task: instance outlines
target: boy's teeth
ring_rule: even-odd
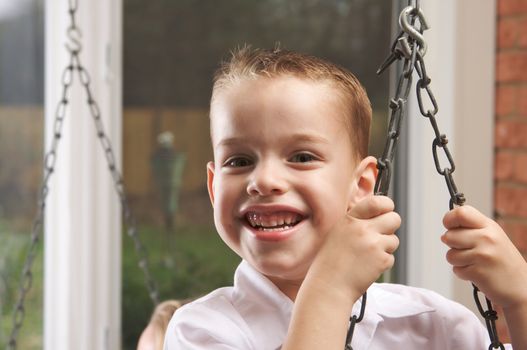
[[[290,212],[280,212],[264,213],[250,212],[246,214],[246,218],[251,226],[257,228],[265,230],[272,229],[293,227],[296,224],[301,220],[301,216],[298,214]]]

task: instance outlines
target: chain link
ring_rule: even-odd
[[[491,342],[488,348],[489,350],[494,349],[498,349],[505,350],[504,346],[499,340],[496,326],[495,321],[498,319],[497,312],[493,309],[492,304],[489,299],[485,297],[485,302],[488,310],[485,310],[481,303],[479,295],[479,288],[472,283],[473,289],[473,296],[477,306],[478,310],[483,317],[484,318]]]
[[[350,318],[350,322],[346,338],[345,346],[345,350],[353,350],[351,343],[353,336],[355,327],[357,323],[361,322],[364,316],[365,312],[367,297],[367,293],[364,293],[361,300],[361,305],[359,315],[354,315]]]
[[[440,132],[436,118],[439,109],[437,102],[430,86],[431,80],[426,71],[426,67],[423,58],[426,52],[426,45],[422,33],[428,28],[419,0],[408,0],[408,6],[400,13],[399,24],[402,30],[394,41],[390,54],[380,67],[376,74],[381,73],[392,64],[398,60],[403,60],[403,68],[399,78],[395,97],[390,100],[389,107],[391,111],[387,138],[382,156],[378,160],[377,167],[379,171],[374,190],[375,195],[387,195],[393,170],[393,162],[402,121],[412,82],[412,75],[415,70],[419,78],[416,84],[416,93],[420,114],[429,120],[435,135],[432,145],[432,153],[437,172],[444,177],[450,195],[449,206],[451,210],[456,206],[462,206],[465,202],[465,197],[458,190],[453,177],[455,169],[455,163],[447,145],[448,141],[446,135]],[[479,289],[473,284],[473,293],[476,304],[480,313],[485,320],[491,343],[488,349],[504,349],[503,345],[499,340],[495,323],[497,315],[489,299],[485,297],[487,310],[484,309],[479,298]],[[351,349],[351,337],[356,322],[351,324],[346,341],[346,349]],[[444,156],[449,163],[445,166],[441,164],[438,149],[442,149]],[[425,96],[428,101],[431,108],[425,108]],[[364,307],[366,299],[365,293],[362,302]]]
[[[62,90],[61,97],[55,110],[55,117],[53,127],[53,136],[50,149],[45,153],[43,170],[44,174],[42,183],[40,188],[37,213],[33,223],[30,242],[19,286],[19,295],[14,308],[12,323],[12,328],[6,349],[13,350],[17,349],[17,339],[25,317],[25,299],[33,283],[32,265],[37,253],[38,244],[43,225],[47,196],[49,192],[49,180],[55,169],[59,142],[62,135],[62,129],[69,100],[69,91],[74,79],[75,69],[86,94],[89,111],[94,121],[97,134],[104,152],[109,169],[112,177],[115,190],[119,198],[128,235],[133,241],[139,260],[138,265],[143,272],[145,284],[148,290],[149,296],[154,305],[159,304],[159,295],[157,287],[149,269],[147,252],[140,240],[136,226],[136,221],[128,203],[121,174],[118,170],[110,140],[104,130],[99,107],[93,96],[90,85],[91,81],[90,75],[81,63],[79,55],[82,49],[80,38],[82,33],[76,24],[75,16],[78,6],[77,0],[70,0],[68,11],[70,18],[70,25],[67,29],[68,42],[66,47],[70,54],[69,63],[62,72]]]

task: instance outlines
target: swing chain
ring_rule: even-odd
[[[447,146],[448,140],[445,134],[441,133],[438,127],[436,116],[438,109],[438,105],[430,87],[431,79],[427,74],[425,64],[422,56],[417,52],[417,60],[415,64],[415,69],[419,77],[416,87],[416,92],[421,115],[429,120],[434,131],[435,136],[432,146],[432,152],[437,173],[444,177],[450,195],[449,204],[450,211],[456,206],[462,206],[465,202],[464,194],[459,192],[452,175],[455,170],[455,164],[452,156]],[[497,314],[492,305],[491,301],[485,297],[487,307],[487,311],[484,310],[479,299],[479,288],[473,284],[473,296],[479,312],[485,321],[490,340],[489,349],[504,349],[504,345],[500,342],[496,327]],[[448,166],[441,167],[438,154],[438,148],[442,149],[448,162]],[[425,109],[422,97],[422,90],[425,90],[433,109]]]
[[[450,211],[456,206],[462,206],[465,202],[465,198],[463,194],[458,191],[453,176],[455,169],[455,163],[447,145],[448,141],[447,136],[440,132],[436,118],[438,111],[438,105],[434,95],[430,87],[431,79],[427,74],[423,57],[418,52],[415,64],[415,69],[420,79],[416,82],[416,94],[421,115],[429,120],[435,135],[432,145],[432,153],[437,173],[444,177],[450,195],[449,204]],[[442,149],[445,156],[448,161],[448,166],[444,167],[440,164],[438,152],[438,148]],[[422,94],[424,89],[432,108],[430,109],[425,108]]]
[[[489,336],[491,340],[491,343],[488,348],[489,350],[494,349],[498,349],[505,350],[504,346],[499,340],[496,326],[495,321],[498,319],[497,312],[493,309],[491,301],[485,296],[485,302],[487,306],[487,310],[485,311],[481,303],[479,295],[480,290],[476,285],[472,284],[473,288],[473,296],[477,306],[478,310],[483,317],[485,321]]]
[[[68,29],[68,36],[71,42],[75,44],[76,48],[72,49],[71,46],[67,46],[70,53],[71,61],[70,66],[71,70],[76,69],[79,79],[86,93],[88,108],[95,125],[97,137],[98,137],[105,156],[110,173],[114,184],[114,188],[119,198],[126,228],[128,236],[133,240],[135,249],[139,260],[138,265],[144,273],[144,281],[148,290],[150,298],[154,305],[159,304],[159,292],[149,269],[148,258],[146,250],[139,237],[135,217],[132,212],[127,199],[122,176],[118,169],[110,139],[105,132],[98,103],[95,100],[90,86],[91,82],[91,78],[89,73],[81,63],[79,54],[82,48],[80,41],[80,30],[77,26],[75,17],[78,7],[77,0],[69,0],[70,25]]]
[[[345,350],[353,350],[351,343],[353,336],[355,327],[357,323],[361,322],[364,316],[365,312],[367,296],[367,293],[365,292],[362,297],[361,301],[361,305],[359,315],[360,316],[354,315],[350,318],[350,322],[346,338],[345,346]]]
[[[44,157],[44,174],[42,183],[40,188],[37,213],[32,225],[31,238],[21,278],[17,302],[15,306],[12,321],[13,326],[8,343],[8,349],[13,350],[17,348],[17,338],[25,316],[25,298],[31,288],[33,280],[32,265],[35,258],[44,220],[44,216],[46,204],[46,199],[49,192],[49,179],[54,171],[57,157],[58,144],[61,136],[63,123],[65,116],[66,108],[69,102],[68,93],[72,83],[73,73],[73,60],[70,56],[70,64],[63,70],[62,77],[62,95],[55,111],[55,118],[53,128],[53,137],[51,147]]]
[[[49,192],[49,181],[55,169],[59,142],[62,135],[62,130],[67,108],[69,101],[69,91],[73,82],[74,70],[78,72],[79,78],[85,90],[90,113],[95,123],[97,133],[104,151],[114,184],[115,189],[120,199],[128,235],[133,239],[136,251],[139,258],[139,267],[143,271],[150,298],[155,305],[159,304],[158,291],[148,267],[148,261],[146,251],[139,238],[136,226],[135,218],[132,214],[126,198],[122,177],[117,168],[114,154],[110,141],[104,130],[98,105],[94,99],[90,86],[90,75],[80,62],[79,54],[82,48],[80,41],[80,31],[75,22],[75,16],[77,9],[77,0],[69,0],[70,25],[67,30],[67,35],[70,42],[65,45],[70,54],[69,64],[65,67],[62,73],[62,94],[55,110],[55,115],[53,127],[53,136],[50,149],[45,153],[43,170],[44,174],[42,183],[40,188],[37,213],[33,222],[29,247],[23,269],[19,287],[18,298],[14,308],[11,331],[7,346],[7,350],[15,350],[17,346],[17,339],[25,317],[25,299],[33,283],[32,265],[36,256],[43,225],[47,196]]]
[[[393,63],[399,60],[404,60],[403,69],[398,79],[395,95],[389,102],[390,115],[387,136],[382,156],[377,159],[377,164],[378,174],[374,189],[374,194],[387,196],[393,172],[393,164],[397,145],[401,130],[402,122],[406,109],[409,94],[411,90],[413,75],[413,70],[420,48],[410,34],[402,30],[393,43],[390,54],[377,70],[377,74],[381,74],[386,69]],[[355,326],[358,323],[363,319],[366,303],[367,294],[364,292],[361,302],[361,311],[358,317],[354,315],[351,317],[346,339],[345,350],[352,350],[351,343]],[[409,11],[410,18],[409,22],[413,27],[417,18],[421,19],[424,18],[421,12],[418,0],[413,11]],[[405,15],[403,10],[400,17]]]
[[[456,206],[462,206],[465,202],[465,197],[458,190],[452,175],[455,170],[455,163],[447,145],[448,141],[446,135],[440,132],[436,118],[438,111],[438,105],[430,86],[431,80],[427,73],[423,57],[426,50],[422,50],[422,33],[429,27],[419,6],[419,1],[415,0],[415,6],[412,6],[412,0],[408,1],[409,6],[402,10],[399,22],[402,29],[392,46],[392,51],[377,72],[379,74],[397,60],[404,59],[403,70],[400,76],[395,99],[390,100],[391,115],[389,125],[388,137],[382,157],[378,159],[378,166],[379,171],[374,194],[386,195],[389,187],[396,142],[399,135],[403,106],[407,100],[412,75],[415,68],[419,79],[416,84],[416,94],[421,115],[429,120],[435,135],[432,145],[432,153],[437,172],[444,177],[450,195],[449,204],[450,211]],[[489,299],[485,297],[487,308],[487,312],[483,309],[479,297],[479,290],[473,283],[473,293],[476,304],[481,315],[485,320],[491,343],[488,349],[504,349],[503,344],[499,341],[495,322],[498,317]],[[448,162],[448,166],[443,167],[439,159],[438,148],[441,148]],[[423,96],[423,90],[425,91],[431,108],[426,108]],[[403,100],[398,100],[401,90],[405,91]],[[407,79],[407,85],[403,84],[403,79]],[[415,26],[419,21],[419,27]],[[396,112],[400,111],[400,115]]]
[[[417,51],[415,46],[409,59],[405,59],[403,66],[403,73],[399,76],[395,96],[389,101],[390,116],[387,137],[383,153],[377,161],[378,174],[374,190],[375,195],[383,195],[387,197],[393,171],[393,163],[397,145],[401,130],[402,123],[412,83],[412,63]],[[398,47],[394,47],[394,55],[399,55]]]
[[[75,63],[74,68],[77,70],[80,81],[86,92],[88,107],[96,128],[96,133],[106,158],[107,164],[114,184],[114,188],[119,198],[126,228],[128,236],[133,240],[136,252],[139,258],[138,265],[144,273],[144,281],[148,290],[150,298],[155,306],[159,303],[159,294],[156,286],[149,269],[147,252],[139,237],[135,218],[128,203],[122,176],[118,169],[115,158],[115,155],[109,138],[105,132],[98,103],[94,100],[90,85],[91,81],[89,73],[81,63],[78,53],[71,52]]]

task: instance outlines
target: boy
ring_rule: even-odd
[[[364,319],[356,327],[352,345],[356,349],[487,349],[489,341],[486,331],[477,318],[465,308],[430,291],[398,285],[373,283],[382,273],[393,265],[393,253],[399,244],[395,233],[401,222],[389,197],[372,196],[376,175],[376,159],[367,156],[367,149],[371,108],[364,89],[350,72],[317,58],[280,50],[268,51],[242,48],[216,74],[212,95],[210,115],[214,160],[207,167],[209,193],[214,209],[215,226],[224,242],[244,259],[235,273],[234,287],[221,288],[179,310],[171,321],[165,339],[165,349],[343,349],[350,316],[358,313],[361,295],[368,289],[368,301]],[[494,222],[468,206],[456,209],[445,216],[444,223],[448,230],[442,239],[451,249],[446,257],[461,278],[471,280],[495,302],[504,307],[514,346],[527,350],[527,264],[503,232]]]

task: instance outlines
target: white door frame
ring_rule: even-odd
[[[120,209],[103,152],[99,143],[84,93],[77,75],[69,94],[70,99],[57,154],[56,169],[51,179],[45,219],[44,260],[44,348],[56,350],[67,349],[120,349],[121,293],[121,234]],[[120,0],[91,0],[78,2],[77,23],[82,33],[80,40],[82,44],[81,61],[91,76],[91,89],[99,106],[106,131],[112,142],[118,166],[121,167],[122,104],[121,100],[122,4]],[[55,110],[62,93],[62,72],[69,62],[69,55],[65,47],[67,40],[66,34],[70,21],[68,10],[69,3],[78,1],[55,0],[45,2],[45,148],[49,147],[52,138]]]

